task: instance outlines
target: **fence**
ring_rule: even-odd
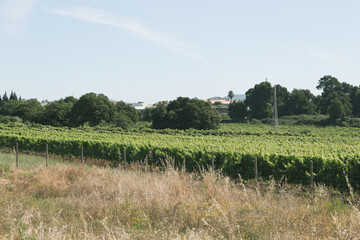
[[[347,189],[350,185],[356,190],[360,190],[360,157],[351,158],[343,160],[324,160],[320,158],[305,158],[301,159],[293,156],[280,156],[276,155],[264,156],[260,155],[256,156],[249,154],[240,154],[232,159],[224,159],[220,153],[212,153],[206,162],[203,159],[195,164],[195,160],[184,159],[180,162],[178,158],[168,155],[167,151],[161,158],[150,149],[144,158],[135,160],[132,153],[132,158],[128,159],[129,154],[126,146],[122,149],[118,147],[118,157],[116,161],[109,161],[114,166],[119,166],[127,171],[127,164],[140,161],[146,170],[155,168],[164,169],[171,165],[175,167],[184,167],[189,171],[197,171],[202,168],[215,171],[219,171],[225,175],[235,179],[240,177],[244,180],[254,179],[257,183],[261,180],[265,181],[272,179],[289,183],[302,184],[311,188],[317,183],[322,183],[340,189]],[[82,166],[87,152],[83,145],[77,148],[78,153],[74,156],[80,156]],[[45,165],[48,166],[49,150],[49,146],[47,143],[42,147],[45,151]],[[16,166],[19,167],[19,144],[17,141],[15,145],[16,159]],[[89,152],[93,153],[93,148]]]

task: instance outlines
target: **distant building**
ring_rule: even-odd
[[[211,104],[215,104],[216,102],[220,102],[222,104],[230,104],[231,102],[229,98],[214,97],[212,98],[205,100],[211,103]]]
[[[49,103],[46,101],[44,101],[39,104],[44,107],[45,106]]]
[[[140,102],[136,103],[129,103],[127,104],[133,107],[137,110],[144,110],[149,107],[150,107],[154,106],[151,104],[147,104],[143,102]]]

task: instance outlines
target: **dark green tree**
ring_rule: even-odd
[[[327,114],[327,111],[330,104],[333,99],[337,96],[337,92],[341,91],[341,84],[338,80],[337,78],[333,77],[330,75],[325,75],[325,76],[321,78],[318,82],[318,86],[316,88],[323,91],[321,95],[320,109],[322,114]]]
[[[281,85],[276,85],[277,101],[278,112],[279,116],[282,116],[289,115],[287,107],[288,107],[287,103],[289,99],[289,93],[286,87],[282,87]],[[273,95],[273,91],[272,89],[272,93]]]
[[[164,104],[160,103],[153,109],[152,114],[152,127],[156,129],[163,129],[168,128],[167,113],[166,107]]]
[[[135,108],[129,105],[122,101],[121,101],[116,104],[116,113],[113,122],[115,125],[124,129],[129,127],[137,122],[138,122],[139,116],[139,115]]]
[[[336,97],[336,98],[332,100],[328,110],[329,115],[329,119],[333,122],[340,121],[338,120],[343,120],[345,116],[346,115],[344,106],[342,102],[339,98]]]
[[[170,102],[166,107],[160,104],[154,109],[153,116],[153,128],[162,128],[185,129],[193,128],[196,129],[214,129],[218,128],[221,118],[219,114],[216,110],[212,108],[210,103],[197,99],[192,99],[184,97],[180,97],[175,100]]]
[[[229,97],[230,101],[231,103],[234,97],[234,94],[232,90],[229,91],[227,96]]]
[[[10,100],[18,100],[18,98],[15,92],[11,91],[11,93],[9,99]]]
[[[350,99],[352,107],[352,114],[355,116],[359,117],[360,115],[360,87],[353,87],[353,88],[350,95]]]
[[[73,102],[67,102],[64,100],[57,100],[59,101],[54,101],[47,104],[44,108],[44,110],[41,122],[42,124],[54,126],[70,126],[71,124],[71,114],[72,108],[74,104]]]
[[[35,99],[31,99],[29,100],[23,101],[13,100],[9,100],[3,103],[0,110],[0,114],[6,116],[15,116],[20,117],[23,121],[36,122],[40,121],[40,116],[41,118],[43,109],[39,102]]]
[[[6,90],[2,98],[3,102],[5,102],[9,100],[9,99],[7,95]]]
[[[229,109],[229,115],[231,119],[231,120],[236,121],[244,121],[247,116],[247,108],[244,102],[245,101],[239,101],[231,103],[229,105],[228,111]]]
[[[149,107],[145,108],[142,112],[141,110],[141,121],[146,121],[150,122],[152,121],[152,117],[154,109],[153,107]]]
[[[94,126],[104,122],[105,123],[109,123],[113,120],[116,113],[116,108],[114,104],[103,94],[87,93],[80,97],[78,101],[74,105],[72,109],[72,124],[75,126],[79,126],[85,123],[89,123],[90,126]]]
[[[299,89],[294,89],[289,96],[289,99],[287,104],[288,114],[289,115],[313,114],[315,113],[316,107],[313,101],[314,96],[313,96],[309,90]]]
[[[139,114],[134,107],[131,106],[122,101],[118,102],[117,101],[116,108],[118,113],[124,115],[128,117],[132,123],[134,123],[138,122],[139,118]]]
[[[271,116],[272,112],[272,98],[273,100],[272,94],[273,92],[272,87],[270,83],[266,81],[259,84],[256,84],[254,88],[249,89],[246,93],[246,96],[245,105],[249,107],[250,111],[249,112],[250,117],[258,119],[261,119],[266,118]]]

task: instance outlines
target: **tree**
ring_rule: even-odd
[[[175,100],[170,102],[167,106],[160,104],[154,109],[153,116],[153,127],[159,129],[167,128],[180,129],[187,129],[191,128],[198,129],[214,129],[218,128],[221,118],[219,114],[216,110],[212,108],[210,103],[197,99],[192,99],[184,97],[180,97]]]
[[[80,98],[74,105],[72,109],[72,119],[73,119],[72,123],[74,126],[78,126],[82,125],[87,122],[92,126],[98,125],[102,122],[109,123],[113,120],[116,112],[116,108],[114,104],[103,94],[87,93],[80,97]]]
[[[234,102],[229,104],[229,106],[228,111],[229,109],[229,114],[230,118],[234,121],[243,121],[247,116],[247,108],[244,102],[245,101],[240,101],[242,102]]]
[[[140,113],[141,121],[148,121],[148,122],[152,121],[152,120],[154,109],[153,107],[147,107],[142,111]]]
[[[19,117],[25,121],[35,122],[39,121],[42,114],[43,109],[39,102],[35,99],[29,99],[31,100],[23,101],[13,100],[9,100],[3,103],[0,110],[0,114],[6,116],[15,116]]]
[[[246,93],[246,96],[245,105],[249,107],[250,109],[249,113],[251,118],[261,119],[266,118],[271,116],[272,110],[272,94],[273,92],[272,87],[270,83],[266,81],[259,84],[256,84],[254,88],[249,89]]]
[[[321,95],[321,99],[320,106],[321,113],[326,114],[329,106],[332,100],[336,97],[337,93],[337,92],[341,91],[341,85],[337,78],[333,77],[330,75],[325,75],[325,76],[321,78],[318,82],[318,86],[316,88],[323,91]]]
[[[283,116],[288,115],[287,103],[289,99],[289,93],[286,87],[282,87],[280,84],[274,86],[276,86],[276,96],[277,102],[278,114],[279,116]],[[274,88],[272,91],[272,95],[274,90]],[[273,106],[273,101],[272,104]]]
[[[360,116],[360,86],[358,87],[354,87],[351,92],[350,97],[352,108],[352,114],[355,116]]]
[[[15,92],[11,91],[11,93],[9,99],[10,100],[18,100],[18,98]]]
[[[41,123],[46,125],[57,126],[70,126],[71,124],[71,112],[74,104],[70,101],[60,100],[56,101],[54,101],[47,104],[44,108],[43,117],[42,115]]]
[[[329,114],[329,119],[333,122],[335,122],[339,120],[343,120],[345,116],[345,110],[343,104],[339,98],[336,98],[332,100],[328,110]]]
[[[2,99],[4,103],[5,102],[9,100],[9,99],[7,95],[6,90],[5,92]]]
[[[163,129],[168,128],[167,117],[167,112],[166,107],[164,104],[160,103],[153,109],[152,114],[152,127],[156,129]]]
[[[132,123],[136,123],[139,119],[139,115],[135,108],[129,105],[122,101],[121,101],[116,104],[117,113],[127,116]]]
[[[316,109],[316,107],[314,103],[313,104],[313,99],[314,97],[309,90],[299,89],[294,89],[289,96],[289,99],[287,105],[288,115],[293,115],[310,114],[314,114]]]
[[[228,96],[230,100],[231,103],[234,96],[234,94],[232,90],[231,89],[228,93]]]
[[[124,129],[127,128],[137,122],[139,118],[139,115],[135,108],[129,105],[122,101],[121,101],[116,104],[116,113],[113,121],[115,124],[115,125]]]

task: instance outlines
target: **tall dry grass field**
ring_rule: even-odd
[[[300,187],[283,185],[273,182],[260,184],[259,188],[252,184],[235,183],[227,178],[211,172],[204,172],[197,175],[171,169],[165,172],[124,171],[97,167],[85,170],[75,166],[58,165],[50,168],[22,169],[0,169],[0,239],[360,239],[360,214],[357,208],[356,195],[349,199],[323,186],[316,186],[312,195]]]

